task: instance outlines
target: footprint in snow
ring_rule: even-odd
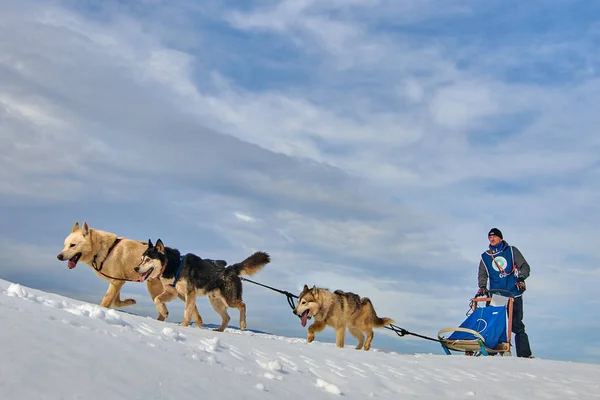
[[[281,375],[277,375],[267,372],[265,372],[264,375],[265,378],[272,380],[279,380],[279,381],[283,380],[283,377]]]
[[[320,387],[324,389],[328,392],[337,395],[341,395],[342,393],[340,389],[335,385],[327,382],[322,379],[317,379],[316,384],[316,386]]]
[[[244,361],[245,359],[242,352],[241,352],[236,348],[232,346],[231,345],[228,349],[231,356],[232,356],[240,361]]]
[[[387,367],[389,372],[395,375],[400,377],[404,377],[406,375],[398,371],[391,367]]]
[[[321,373],[313,368],[309,366],[307,372],[313,376],[313,377],[317,378],[321,378]]]
[[[79,327],[82,325],[77,322],[78,321],[62,319],[61,322],[67,325],[70,325],[75,327]]]
[[[151,327],[144,323],[141,323],[135,330],[140,333],[144,335],[150,336],[155,334],[155,330],[151,328]]]
[[[19,284],[12,283],[6,291],[7,295],[12,297],[27,298],[28,294],[26,290]]]
[[[205,347],[199,347],[202,349],[210,353],[214,353],[218,351],[220,346],[220,341],[218,337],[214,337],[211,339],[200,339],[200,340],[204,346]]]
[[[60,302],[55,300],[49,299],[44,299],[43,304],[46,306],[54,308],[61,309],[63,308],[63,304]]]
[[[366,371],[363,370],[357,367],[350,363],[348,363],[347,366],[351,369],[354,374],[364,378],[368,377],[367,376]]]
[[[319,367],[320,366],[316,365],[314,361],[310,358],[301,355],[300,357],[302,358],[305,363],[311,367],[313,367],[318,369]]]
[[[257,359],[256,363],[260,365],[261,367],[270,371],[274,371],[278,372],[283,373],[283,368],[281,364],[280,364],[278,360],[265,361]]]
[[[389,379],[386,375],[382,374],[376,366],[371,365],[367,363],[363,363],[363,365],[369,368],[374,375],[382,379],[389,380]]]
[[[251,354],[255,355],[264,359],[268,358],[267,357],[267,354],[260,351],[256,349],[252,349]]]
[[[330,371],[339,376],[343,378],[345,378],[345,376],[341,371],[345,370],[343,369],[345,368],[341,367],[332,361],[330,360],[325,360],[328,367],[329,366],[330,367]]]
[[[370,369],[371,371],[376,373],[380,371],[379,370],[378,367],[367,363],[363,363],[362,365],[363,365]]]
[[[284,354],[277,352],[279,358],[284,364],[286,368],[293,371],[297,371],[298,370],[298,366],[292,361],[289,359],[287,355]]]
[[[257,383],[255,386],[255,388],[261,391],[267,392],[267,390],[263,383]]]
[[[346,376],[338,370],[334,368],[333,369],[332,367],[331,372],[337,375],[342,378],[345,378]]]
[[[171,339],[175,341],[185,341],[185,336],[183,335],[178,331],[170,327],[164,327],[161,332],[161,337],[164,339]]]

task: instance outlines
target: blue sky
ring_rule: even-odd
[[[596,292],[600,279],[595,231],[599,223],[599,80],[600,5],[581,1],[387,1],[383,0],[207,1],[4,1],[0,5],[0,249],[8,256],[0,264],[0,278],[98,303],[107,286],[84,264],[71,271],[55,259],[74,221],[140,240],[161,238],[167,245],[208,257],[237,262],[258,249],[270,252],[273,262],[255,277],[257,281],[296,293],[306,284],[353,291],[371,298],[379,314],[394,318],[401,327],[434,337],[439,329],[460,324],[477,285],[477,265],[491,227],[501,228],[507,241],[520,249],[533,268],[525,300],[525,320],[534,355],[554,359],[600,363]],[[280,294],[249,284],[244,286],[249,328],[304,337],[305,333]],[[422,351],[442,353],[438,345],[418,339],[393,337],[381,329],[374,345],[405,352]],[[155,315],[144,285],[127,283],[123,291],[139,302],[128,311]],[[206,323],[219,320],[204,298],[197,301]],[[169,306],[174,321],[182,314],[182,304],[176,300]]]

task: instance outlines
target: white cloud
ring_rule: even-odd
[[[502,109],[495,95],[484,82],[460,82],[452,86],[440,88],[436,93],[430,104],[431,114],[435,122],[445,128],[454,129],[459,128],[468,128],[471,122],[487,116],[497,115]]]
[[[234,215],[236,218],[237,219],[244,222],[254,222],[255,220],[255,218],[240,212],[235,212]]]

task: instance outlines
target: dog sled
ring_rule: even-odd
[[[499,354],[505,356],[511,355],[513,297],[512,293],[502,290],[492,290],[490,295],[473,298],[467,317],[460,326],[441,329],[438,333],[439,342],[447,355],[451,355],[451,351],[463,352],[467,355],[492,355]],[[450,333],[449,337],[444,335]]]

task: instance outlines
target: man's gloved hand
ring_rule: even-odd
[[[487,296],[487,289],[484,287],[480,287],[476,294],[477,297],[482,296]]]
[[[521,291],[525,291],[526,289],[526,285],[524,281],[525,280],[519,280],[521,281],[517,281],[516,285],[517,289]]]

